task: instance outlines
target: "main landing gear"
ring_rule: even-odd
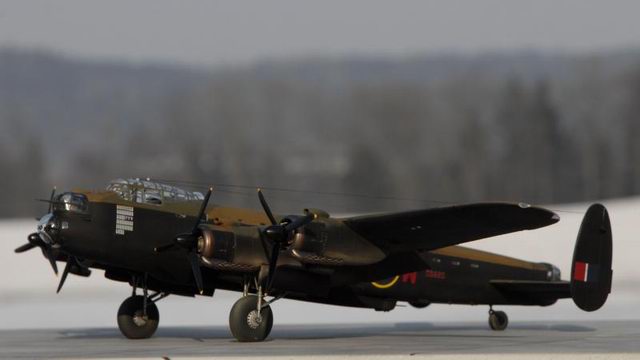
[[[129,339],[146,339],[151,337],[157,329],[159,322],[159,312],[155,303],[169,295],[164,293],[155,293],[149,297],[146,285],[146,281],[143,282],[143,295],[136,295],[137,286],[137,282],[134,278],[134,285],[131,297],[127,298],[121,305],[118,311],[117,320],[118,326],[122,334]]]
[[[490,328],[495,331],[502,331],[506,329],[508,325],[508,317],[506,313],[502,311],[494,311],[492,307],[490,307],[489,314],[489,320],[488,320]]]
[[[270,305],[276,301],[284,297],[286,292],[266,302],[262,283],[255,278],[255,293],[249,293],[249,278],[245,278],[243,296],[233,305],[229,317],[229,324],[232,335],[240,342],[257,342],[264,341],[270,334],[273,324],[273,315]],[[119,308],[117,319],[119,329],[124,336],[130,339],[146,339],[152,337],[158,327],[159,321],[159,312],[155,303],[170,294],[160,292],[150,295],[148,294],[146,276],[142,279],[134,278],[132,282],[133,286],[132,296],[126,299]],[[138,283],[142,287],[143,295],[137,295]]]
[[[273,314],[269,305],[285,296],[283,295],[267,302],[264,300],[263,287],[256,280],[257,294],[249,294],[249,283],[245,279],[244,286],[243,295],[232,307],[229,318],[229,325],[232,335],[240,342],[259,342],[265,340],[270,334],[273,324]]]

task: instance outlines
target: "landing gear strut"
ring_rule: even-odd
[[[248,289],[248,282],[245,281],[243,295],[232,307],[229,318],[229,324],[232,335],[240,342],[259,342],[265,340],[270,333],[273,325],[273,314],[269,305],[280,298],[277,298],[269,302],[265,302],[261,284],[257,286],[257,294],[249,294]]]
[[[491,329],[495,331],[502,331],[506,329],[508,325],[508,317],[506,313],[502,311],[494,311],[490,306],[489,315],[489,324]]]
[[[159,322],[159,312],[155,303],[168,295],[164,293],[155,293],[149,297],[146,282],[146,275],[142,283],[143,295],[137,295],[136,293],[138,282],[135,276],[133,280],[133,287],[132,296],[126,299],[121,305],[118,311],[117,320],[118,326],[122,334],[129,339],[146,339],[151,337],[157,329]]]

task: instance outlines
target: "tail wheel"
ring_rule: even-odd
[[[497,331],[502,331],[506,329],[508,325],[508,317],[506,313],[502,311],[491,311],[489,317],[489,324],[492,330]]]
[[[246,296],[239,299],[234,305],[231,310],[229,318],[229,324],[232,335],[240,342],[260,342],[267,338],[273,325],[273,317],[272,312],[269,306],[263,307],[259,313],[257,309],[258,303],[258,296]]]
[[[418,309],[422,309],[428,307],[431,303],[428,301],[423,301],[417,300],[419,301],[410,301],[409,304],[413,307]]]
[[[144,339],[149,338],[156,332],[159,322],[159,312],[157,306],[148,299],[146,303],[146,312],[144,308],[144,296],[137,295],[128,298],[122,303],[118,311],[117,321],[119,329],[124,336],[130,339]]]

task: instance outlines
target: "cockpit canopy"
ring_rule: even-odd
[[[125,200],[140,203],[159,205],[167,201],[173,202],[178,201],[200,201],[204,200],[203,194],[199,192],[192,192],[181,189],[174,186],[148,179],[131,178],[129,179],[120,179],[114,180],[107,186],[107,190],[114,192]]]
[[[77,193],[70,192],[66,192],[59,195],[54,205],[54,209],[56,210],[74,213],[85,214],[89,213],[89,203],[86,195]]]

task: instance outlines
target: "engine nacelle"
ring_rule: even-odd
[[[302,263],[329,266],[346,266],[369,265],[380,261],[385,258],[385,254],[373,244],[357,235],[337,220],[327,219],[320,219],[298,230],[294,235],[291,247],[291,255]]]
[[[215,269],[222,270],[245,272],[252,272],[258,270],[262,264],[267,262],[257,229],[254,227],[246,227],[235,229],[231,231],[221,228],[212,228],[208,227],[201,230],[201,236],[198,240],[198,246],[197,250],[203,263],[207,266]]]

